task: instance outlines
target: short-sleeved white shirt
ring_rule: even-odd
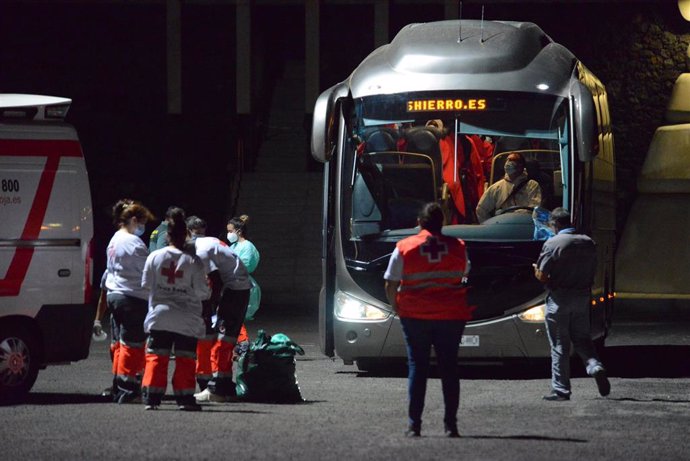
[[[150,290],[149,303],[149,311],[144,322],[144,329],[147,333],[153,330],[167,331],[193,337],[202,337],[205,333],[205,325],[201,316],[202,310],[201,299],[206,299],[210,293],[203,265],[199,258],[183,252],[175,247],[168,246],[153,252],[147,258],[142,277],[142,286]]]
[[[228,245],[216,238],[212,237],[197,237],[195,240],[196,253],[204,265],[207,274],[217,270],[223,283],[223,286],[234,290],[242,290],[251,288],[251,283],[247,269],[240,259],[231,249]]]
[[[110,293],[117,293],[142,299],[148,299],[148,290],[141,286],[143,268],[149,253],[147,247],[140,238],[124,229],[120,229],[112,237],[106,249],[106,265],[105,286]]]

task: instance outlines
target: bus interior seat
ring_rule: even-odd
[[[541,167],[539,161],[535,159],[528,159],[526,162],[525,169],[529,179],[535,180],[540,185],[542,196],[542,205],[549,209],[553,209],[552,203],[554,195],[554,189],[552,176],[546,172],[541,170]]]
[[[427,155],[432,159],[436,184],[442,184],[442,162],[441,151],[439,145],[439,137],[441,134],[440,130],[429,127],[413,127],[406,130],[404,134],[406,142],[406,151],[414,153],[419,153]]]
[[[381,164],[383,175],[386,179],[386,183],[392,193],[388,197],[388,215],[390,219],[390,228],[395,229],[415,227],[418,213],[423,204],[437,200],[431,167],[428,162],[420,163],[415,161],[421,157],[407,154],[410,159],[399,163],[389,163]],[[405,157],[405,153],[400,153],[400,157]]]
[[[512,151],[498,153],[493,157],[491,167],[491,174],[487,181],[489,186],[490,186],[499,180],[503,178],[504,174],[504,166],[508,156]]]
[[[420,211],[426,202],[410,197],[398,197],[390,199],[388,204],[390,213],[390,229],[402,229],[417,227],[417,219]]]
[[[378,128],[365,133],[365,139],[364,137],[365,145],[365,153],[396,151],[397,149],[397,134],[393,129],[387,128]]]

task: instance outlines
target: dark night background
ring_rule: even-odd
[[[118,198],[131,197],[143,201],[159,217],[169,204],[178,204],[191,213],[206,216],[213,234],[221,231],[226,217],[233,212],[230,197],[230,183],[238,168],[236,145],[241,138],[247,146],[244,168],[251,171],[256,164],[254,156],[261,141],[261,129],[271,115],[267,110],[275,82],[286,59],[304,60],[304,7],[302,3],[254,2],[252,9],[252,115],[239,118],[235,111],[235,5],[182,2],[182,116],[166,114],[166,11],[164,2],[15,1],[3,0],[0,5],[0,92],[45,94],[73,98],[68,121],[76,126],[82,141],[91,182],[94,211],[96,253],[100,255],[111,234],[110,207]],[[674,1],[592,2],[485,2],[485,19],[522,20],[538,23],[553,39],[567,47],[601,79],[609,91],[619,167],[620,224],[635,193],[635,180],[655,128],[663,123],[663,114],[675,79],[686,70],[685,55],[690,38],[690,24],[683,20]],[[374,5],[323,2],[321,6],[320,43],[321,91],[342,80],[374,47]],[[443,19],[443,3],[430,2],[391,2],[389,39],[405,24]],[[464,2],[463,18],[474,19],[481,17],[481,2]],[[308,133],[296,133],[296,142],[302,142]],[[321,166],[307,162],[307,169],[317,169]]]

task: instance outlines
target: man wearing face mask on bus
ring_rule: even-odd
[[[504,168],[505,174],[504,178],[491,185],[482,196],[475,210],[479,221],[481,223],[509,208],[516,207],[529,207],[533,208],[541,205],[542,200],[541,189],[537,182],[528,178],[525,168],[525,159],[520,153],[514,152],[508,155]]]

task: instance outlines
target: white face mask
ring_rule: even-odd
[[[234,232],[228,232],[227,234],[227,238],[230,243],[233,244],[237,242],[238,240],[238,235]]]
[[[145,225],[143,224],[138,224],[136,228],[134,230],[134,234],[140,237],[145,233]]]
[[[509,161],[505,163],[504,168],[505,173],[511,176],[518,172],[519,167],[517,163],[513,161]]]

